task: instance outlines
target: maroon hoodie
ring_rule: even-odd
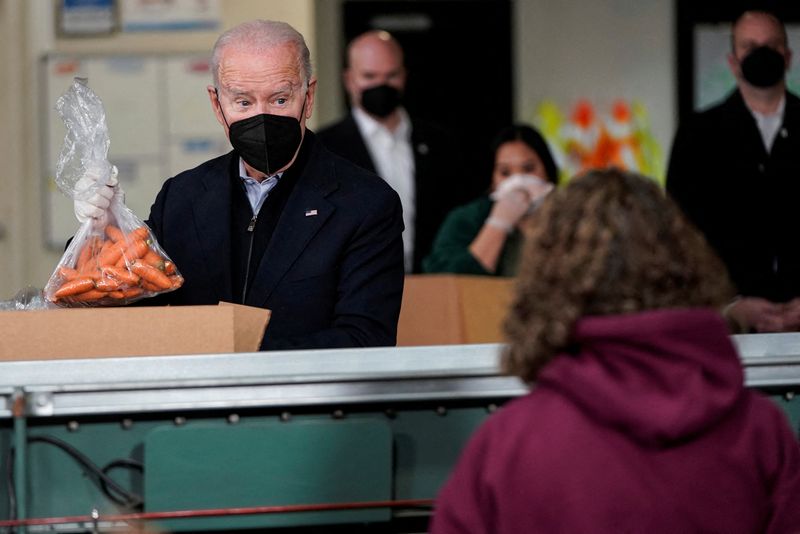
[[[575,350],[559,355],[541,371],[534,391],[505,405],[475,433],[439,496],[430,531],[436,534],[451,533],[519,534],[524,533],[773,533],[800,532],[800,447],[783,414],[771,401],[744,387],[742,368],[721,316],[710,310],[660,310],[627,315],[583,318],[575,325]]]

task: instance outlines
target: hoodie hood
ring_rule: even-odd
[[[617,428],[641,442],[656,445],[672,442],[693,436],[710,427],[730,410],[744,390],[742,367],[723,318],[712,309],[668,309],[624,315],[586,317],[576,323],[572,338],[574,351],[556,356],[540,373],[535,387],[554,389],[600,424]]]

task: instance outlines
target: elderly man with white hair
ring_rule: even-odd
[[[151,300],[147,304],[198,305],[229,301],[273,310],[261,350],[394,345],[403,285],[402,207],[398,196],[380,177],[328,152],[305,125],[312,114],[317,80],[313,77],[308,49],[301,34],[284,22],[257,20],[241,24],[220,36],[214,47],[212,61],[213,83],[207,89],[212,109],[234,150],[166,180],[155,201],[147,222],[167,254],[173,259],[186,280],[182,288]],[[76,214],[92,212],[76,204]]]

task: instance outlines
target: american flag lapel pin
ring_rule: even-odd
[[[318,215],[318,210],[316,209],[310,209],[305,211],[305,215],[306,217],[310,217]]]

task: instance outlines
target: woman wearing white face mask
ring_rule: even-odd
[[[513,125],[499,132],[493,143],[494,164],[490,194],[453,210],[444,221],[435,239],[431,253],[423,262],[423,270],[428,273],[449,273],[510,276],[516,274],[517,262],[523,238],[521,230],[528,216],[556,183],[558,171],[546,142],[539,132],[527,125]]]

